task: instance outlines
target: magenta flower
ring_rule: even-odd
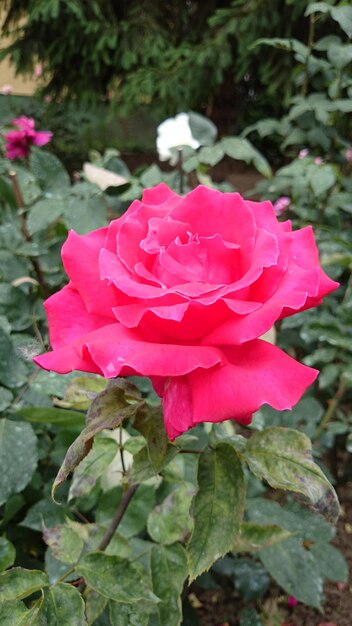
[[[311,227],[293,230],[290,221],[278,222],[270,202],[245,201],[238,193],[224,193],[201,185],[183,197],[175,193],[163,183],[153,188],[144,190],[142,201],[135,200],[123,216],[110,222],[109,226],[81,236],[71,230],[62,250],[63,264],[71,282],[46,301],[52,351],[35,358],[35,362],[45,369],[65,373],[75,370],[99,374],[109,378],[134,375],[150,377],[156,391],[162,400],[166,430],[171,440],[201,422],[220,422],[231,419],[243,424],[249,424],[255,411],[265,403],[279,410],[292,408],[319,374],[316,370],[301,364],[280,349],[261,338],[278,320],[318,305],[326,295],[339,286],[320,269],[318,252]]]
[[[288,595],[287,603],[288,607],[292,608],[298,605],[299,602],[298,601],[295,597],[290,595],[289,597]]]
[[[34,119],[23,116],[12,120],[12,125],[17,126],[18,130],[14,130],[4,135],[6,142],[6,146],[5,157],[12,160],[18,158],[22,158],[28,156],[32,145],[43,146],[51,140],[53,134],[49,131],[36,131]]]
[[[352,149],[351,147],[347,147],[345,152],[345,156],[346,160],[350,163],[352,163]]]
[[[291,201],[290,197],[282,196],[275,201],[273,205],[274,210],[276,215],[279,216],[283,213],[286,208],[290,205]]]
[[[302,148],[304,149],[301,149],[298,155],[299,160],[300,159],[303,159],[307,157],[309,154],[309,150],[306,148]]]

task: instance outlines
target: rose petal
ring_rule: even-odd
[[[264,341],[257,339],[242,346],[223,349],[229,363],[206,370],[196,370],[181,379],[174,379],[164,388],[163,401],[165,423],[169,437],[172,439],[192,426],[202,422],[220,422],[231,418],[243,424],[249,423],[252,414],[263,404],[267,404],[279,410],[289,409],[296,404],[308,386],[313,383],[318,374],[317,370],[300,364],[276,347]],[[178,394],[182,397],[183,411],[177,411]]]
[[[312,384],[318,375],[318,371],[299,363],[275,346],[265,341],[258,339],[248,343],[244,346],[223,348],[229,364],[209,371],[202,372],[194,371],[189,376],[192,393],[194,423],[205,421],[222,421],[226,419],[234,419],[241,422],[265,403],[278,410],[290,409],[301,397],[308,386]]]
[[[143,339],[135,332],[124,327],[117,323],[97,330],[86,336],[82,342],[94,361],[103,372],[107,378],[133,373],[145,376],[155,376],[170,377],[183,375],[198,367],[206,369],[220,363],[224,356],[218,348],[198,346],[179,345],[166,343],[152,343]],[[124,370],[128,368],[128,373]]]
[[[107,324],[111,324],[111,320],[107,317],[97,315],[88,313],[84,303],[80,295],[73,285],[69,284],[45,301],[44,305],[48,319],[49,327],[50,344],[55,349],[70,344],[90,332]]]
[[[104,245],[107,229],[101,228],[86,235],[82,236],[71,230],[66,241],[63,246],[62,251],[62,257],[65,270],[74,285],[79,292],[89,312],[102,315],[113,318],[112,307],[118,305],[117,295],[115,289],[100,277],[99,266],[98,262],[101,249]]]

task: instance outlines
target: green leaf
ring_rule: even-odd
[[[244,522],[241,524],[240,535],[236,540],[232,548],[232,552],[257,552],[257,551],[275,544],[291,536],[292,533],[281,527],[276,525],[264,525],[248,522]]]
[[[117,428],[125,418],[130,417],[136,412],[140,398],[134,387],[128,383],[125,379],[118,378],[110,381],[106,389],[97,396],[92,402],[87,415],[86,426],[68,450],[63,462],[53,484],[52,493],[53,497],[58,486],[62,484],[70,473],[72,472],[88,453],[91,448],[93,439],[98,433],[105,429],[110,429]]]
[[[317,12],[325,13],[330,12],[332,6],[325,2],[311,2],[307,7],[304,14],[306,16],[312,15],[310,14],[315,13],[319,13]]]
[[[207,146],[212,146],[216,139],[217,133],[217,129],[215,125],[212,121],[198,113],[191,111],[188,114],[189,120],[189,124],[191,131],[193,137],[198,141],[200,145]]]
[[[199,162],[212,166],[216,165],[224,157],[225,153],[221,144],[222,143],[218,143],[210,147],[204,147],[199,150],[198,155]]]
[[[339,506],[336,494],[332,486],[319,467],[313,461],[311,443],[307,436],[295,430],[278,427],[272,427],[256,433],[248,440],[245,452],[245,458],[252,472],[260,479],[264,479],[274,488],[283,489],[303,494],[310,500],[316,510],[330,520],[336,521],[339,513]]]
[[[190,533],[193,525],[189,512],[191,501],[193,494],[193,486],[185,483],[176,488],[160,505],[157,505],[149,515],[147,522],[147,529],[150,536],[156,543],[160,543],[164,545],[169,545],[179,541],[184,541]]]
[[[131,546],[128,539],[121,534],[115,531],[107,547],[105,548],[104,553],[109,555],[116,556],[122,559],[128,559],[131,554]],[[88,532],[88,539],[86,540],[86,552],[93,552],[99,550],[99,546],[103,538],[106,534],[108,530],[108,526],[106,526],[95,524],[82,524],[82,533],[86,529]]]
[[[84,411],[89,409],[92,399],[94,398],[106,388],[107,384],[107,380],[101,377],[84,376],[74,377],[72,382],[68,386],[65,392],[63,400],[59,402],[61,407],[72,409],[75,409]]]
[[[107,438],[96,438],[93,443],[93,447],[85,458],[81,462],[75,470],[73,476],[72,482],[70,487],[68,500],[85,495],[91,492],[99,478],[101,477],[105,470],[115,457],[118,449],[115,439]]]
[[[40,149],[33,149],[30,154],[30,169],[39,183],[41,188],[45,191],[50,191],[50,193],[64,194],[69,190],[70,184],[70,179],[68,174],[60,160],[53,153]]]
[[[25,383],[27,376],[27,371],[25,366],[16,353],[14,345],[8,335],[0,327],[0,383],[8,387],[14,388],[19,387]],[[0,292],[0,298],[1,296],[1,290]]]
[[[299,536],[304,540],[311,542],[320,541],[327,542],[331,540],[335,533],[335,529],[324,518],[310,510],[295,503],[291,502],[283,508],[276,502],[270,500],[257,497],[247,501],[246,508],[246,513],[250,520],[259,524],[274,524],[286,529]]]
[[[87,626],[87,621],[85,615],[85,608],[83,599],[81,594],[74,586],[64,583],[59,583],[44,590],[44,598],[39,613],[39,617],[41,621],[45,618],[47,624],[51,626]]]
[[[244,160],[247,164],[252,163],[263,176],[270,177],[272,173],[270,166],[268,162],[263,155],[260,154],[248,140],[242,137],[225,137],[220,141],[226,154],[232,158],[238,160]]]
[[[332,64],[338,69],[340,70],[347,65],[352,61],[352,44],[331,44],[327,50],[327,55]]]
[[[318,166],[313,164],[307,168],[307,177],[312,188],[314,195],[317,196],[323,195],[325,193],[335,185],[336,179],[335,173],[332,167],[328,165],[322,165]]]
[[[328,579],[335,582],[348,582],[349,572],[348,565],[342,553],[332,545],[324,542],[318,542],[310,547],[310,552],[313,556],[322,575]]]
[[[15,601],[5,601],[0,603],[0,620],[1,626],[30,626],[35,624],[35,619],[38,614],[38,608],[28,609],[23,602],[14,600]]]
[[[133,605],[114,602],[110,600],[109,607],[110,611],[109,611],[111,626],[148,626],[150,615],[151,607],[147,605],[138,603],[138,605],[133,604]]]
[[[182,606],[181,595],[185,580],[188,574],[187,561],[185,550],[180,543],[175,545],[166,547],[157,545],[153,546],[151,554],[151,567],[153,588],[154,592],[161,600],[157,608],[159,616],[160,626],[180,626],[182,619]]]
[[[9,540],[4,537],[0,537],[0,570],[2,571],[12,566],[15,560],[16,555],[16,551],[14,546]]]
[[[15,599],[23,599],[31,595],[35,592],[43,588],[49,584],[49,580],[46,574],[38,570],[32,570],[24,569],[20,567],[17,567],[0,574],[0,603],[3,602]]]
[[[117,602],[132,604],[143,602],[155,604],[159,600],[151,590],[145,577],[139,568],[128,561],[115,556],[111,556],[104,553],[97,552],[88,554],[82,559],[76,569],[77,574],[83,576],[87,584],[97,592],[106,597]]]
[[[27,295],[20,287],[16,287],[5,283],[0,283],[0,315],[6,316],[11,326],[12,330],[19,331],[23,330],[32,325],[32,317],[33,315],[32,306]],[[12,346],[8,345],[9,353],[8,357],[5,352],[6,348],[4,345],[5,341],[3,337],[5,331],[1,330],[1,343],[0,345],[2,366],[1,373],[2,377],[6,376],[4,371],[3,373],[3,368],[9,368],[9,372],[8,376],[9,382],[3,381],[5,385],[10,387],[19,385],[19,383],[12,383],[9,377],[15,378],[13,370],[16,366],[19,370],[19,374],[16,378],[23,378],[24,365],[16,354],[14,356]],[[9,344],[9,340],[6,341]]]
[[[188,555],[190,570],[190,579],[193,580],[203,572],[209,569],[213,562],[222,556],[231,549],[239,533],[243,512],[245,492],[244,478],[241,463],[238,455],[231,445],[221,442],[214,450],[203,452],[200,456],[198,474],[198,490],[193,503],[194,529],[188,547]]]
[[[135,419],[133,425],[145,438],[147,441],[147,447],[148,457],[155,473],[159,472],[163,464],[167,452],[170,447],[166,433],[164,422],[163,413],[160,406],[155,407],[145,404],[137,414]]]
[[[241,557],[233,558],[225,557],[221,561],[215,564],[214,571],[221,571],[222,561],[225,561],[225,569],[224,574],[228,568],[228,573],[233,579],[235,588],[245,602],[256,601],[266,593],[270,584],[270,578],[267,572],[260,563],[252,558],[245,558]]]
[[[95,591],[91,588],[87,587],[84,592],[85,610],[87,618],[88,626],[91,626],[95,621],[103,612],[107,605],[108,599]]]
[[[106,226],[107,222],[106,213],[107,206],[103,195],[95,185],[91,185],[87,183],[78,183],[73,189],[73,195],[65,205],[64,218],[65,224],[68,229],[73,229],[80,234],[85,234],[101,227]]]
[[[344,6],[331,7],[330,13],[332,18],[338,23],[342,30],[346,33],[349,38],[352,38],[352,6]]]
[[[0,466],[7,469],[1,472],[0,477],[0,504],[4,504],[10,495],[17,493],[23,490],[31,480],[33,474],[36,468],[38,459],[37,446],[37,439],[31,426],[23,422],[11,421],[7,419],[0,419]]]
[[[43,534],[43,538],[46,543],[51,549],[53,556],[60,561],[70,564],[76,564],[78,561],[84,546],[84,539],[82,535],[86,534],[86,539],[88,539],[88,532],[86,526],[83,526],[77,523],[72,522],[70,523],[50,528],[44,528]],[[81,532],[80,526],[85,530]]]
[[[66,521],[66,516],[68,512],[66,508],[55,503],[49,499],[42,499],[33,505],[27,512],[26,516],[20,524],[20,526],[37,531],[42,532],[43,526],[48,527],[53,527],[62,524]]]
[[[303,546],[299,539],[292,537],[273,546],[259,552],[259,556],[264,566],[270,574],[285,591],[287,594],[292,595],[302,602],[319,609],[321,608],[322,595],[323,589],[323,580],[320,571],[312,554],[307,550]]]
[[[38,232],[44,231],[47,227],[57,220],[63,214],[65,203],[59,199],[42,199],[35,203],[30,209],[28,213],[27,224],[29,233],[32,235]]]
[[[65,427],[83,427],[85,422],[85,415],[79,412],[51,407],[31,407],[29,408],[25,407],[18,410],[17,414],[25,420],[32,423],[61,425]]]
[[[22,166],[14,163],[11,164],[11,169],[15,171],[17,175],[17,179],[23,200],[25,206],[29,206],[39,198],[42,194],[41,190],[35,177],[32,173]]]
[[[119,526],[119,532],[127,538],[133,537],[142,531],[145,527],[148,515],[155,505],[155,488],[150,485],[141,484],[133,497]],[[109,524],[120,501],[122,496],[122,489],[119,487],[104,493],[99,500],[98,507],[96,514],[96,521],[102,524]]]

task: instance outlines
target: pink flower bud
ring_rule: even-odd
[[[306,148],[305,148],[301,150],[300,151],[297,158],[302,159],[306,158],[309,154],[309,150]]]
[[[290,205],[291,201],[290,197],[283,196],[274,202],[273,207],[276,215],[278,216],[282,214],[286,208]]]

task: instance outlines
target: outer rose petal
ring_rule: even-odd
[[[318,374],[317,370],[300,364],[276,347],[264,341],[258,339],[248,343],[244,346],[224,349],[229,364],[207,370],[195,370],[181,380],[177,379],[171,380],[164,390],[163,405],[165,413],[165,424],[170,438],[174,438],[192,426],[205,421],[216,422],[232,419],[242,423],[249,423],[251,414],[265,403],[279,410],[289,409],[296,404],[308,386],[313,383]],[[181,394],[183,411],[177,412],[178,394]]]
[[[88,313],[83,300],[71,283],[45,301],[44,305],[48,319],[50,335],[50,344],[55,349],[72,343],[83,336],[96,329],[111,323],[109,318]]]
[[[65,374],[75,370],[103,375],[102,371],[94,362],[88,353],[83,354],[80,348],[74,344],[71,344],[38,356],[33,359],[35,363],[44,369],[62,374]]]
[[[204,368],[209,368],[221,363],[224,359],[223,353],[217,348],[211,347],[179,345],[167,343],[156,343],[145,340],[136,332],[125,328],[119,323],[105,325],[89,330],[89,319],[85,311],[86,318],[82,317],[82,331],[79,337],[78,325],[71,337],[72,341],[65,344],[61,340],[56,343],[56,349],[52,352],[36,357],[35,361],[42,367],[63,373],[78,369],[85,371],[95,371],[102,374],[107,378],[131,375],[153,376],[166,378],[185,375],[199,367]],[[60,333],[64,330],[65,322],[60,326]],[[55,327],[54,317],[51,321]]]
[[[93,360],[102,371],[107,378],[123,375],[135,374],[145,376],[152,376],[171,377],[184,375],[200,367],[206,369],[221,363],[224,359],[224,355],[218,348],[187,345],[180,345],[168,343],[158,343],[145,340],[136,332],[125,328],[120,324],[116,323],[100,329],[85,337],[82,341],[82,349],[87,349]]]
[[[88,311],[92,313],[114,318],[112,308],[118,304],[117,295],[114,287],[110,285],[105,281],[101,280],[99,266],[99,254],[104,245],[107,228],[101,228],[83,236],[78,235],[75,231],[70,231],[67,239],[62,248],[62,257],[65,270],[74,285],[80,294]]]
[[[37,146],[42,146],[46,144],[51,141],[53,135],[51,131],[37,131],[34,133],[33,140],[33,144]]]

